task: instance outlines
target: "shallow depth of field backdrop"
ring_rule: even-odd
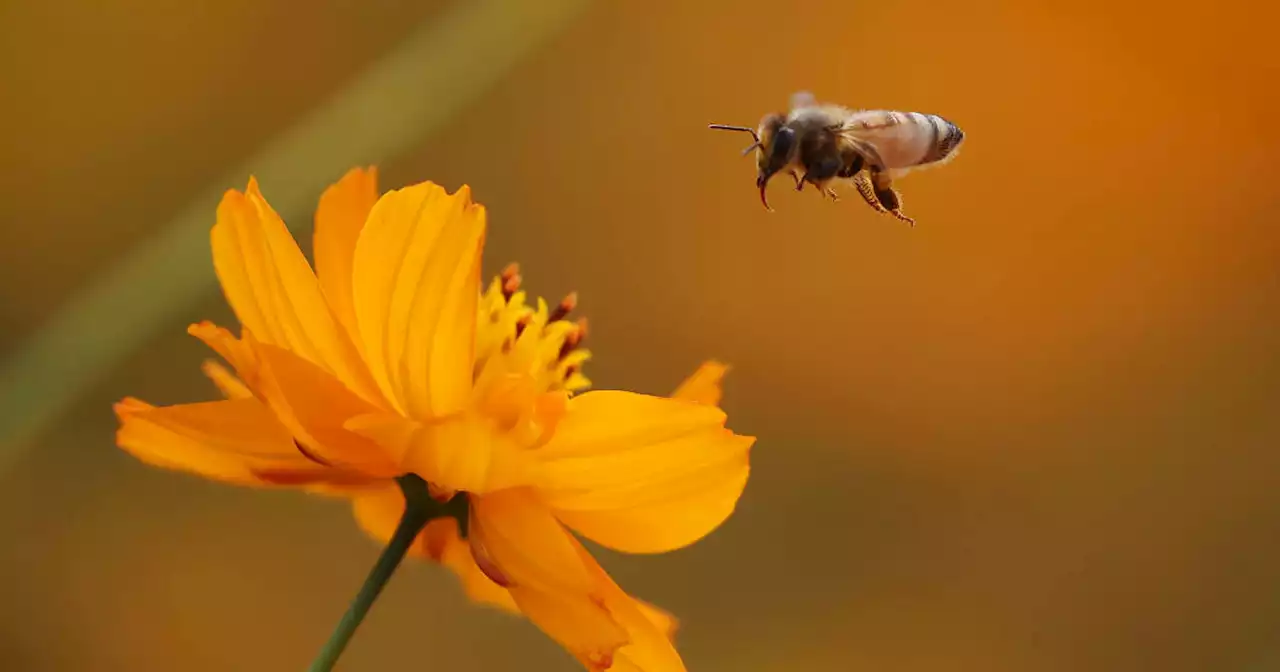
[[[452,32],[453,52],[420,65],[443,110],[454,94],[468,99],[384,148],[350,146],[359,134],[330,133],[287,158],[335,180],[351,163],[324,165],[327,144],[379,164],[384,189],[428,178],[453,189],[467,182],[490,213],[487,272],[519,259],[529,288],[554,299],[576,287],[592,326],[595,384],[664,394],[707,356],[732,363],[725,403],[733,428],[757,436],[752,478],[736,516],[704,542],[661,557],[601,556],[623,586],[674,611],[684,623],[678,640],[690,670],[1101,671],[1280,670],[1280,198],[1276,189],[1275,9],[1229,0],[1217,3],[1027,2],[552,2],[546,3],[379,0],[361,3],[20,0],[0,6],[0,87],[4,92],[0,190],[0,669],[20,671],[301,670],[327,635],[378,552],[341,504],[295,493],[242,490],[144,466],[114,447],[110,402],[127,393],[164,404],[214,397],[198,365],[210,353],[183,330],[197,318],[234,324],[214,283],[206,236],[220,191],[243,187],[255,160],[376,64],[462,12],[511,6]],[[957,161],[900,183],[915,229],[869,211],[851,191],[839,205],[773,182],[771,215],[759,205],[743,137],[705,130],[708,122],[753,124],[800,88],[848,105],[938,112],[963,126],[968,140]],[[469,604],[447,571],[415,562],[398,573],[339,667],[348,670],[565,670],[576,664],[529,623]],[[200,279],[199,290],[139,329],[141,307],[169,292],[164,273],[139,279],[92,321],[64,321],[128,271],[119,265],[171,232],[172,221],[188,221],[185,251],[169,259],[173,272]],[[521,35],[539,11],[538,41],[473,87],[466,80],[509,41],[484,38],[488,26]],[[281,211],[307,241],[317,182]],[[393,97],[363,102],[355,117],[372,129],[403,104]],[[275,203],[301,187],[261,172],[263,192]],[[62,318],[61,341],[31,341]],[[40,351],[54,376],[23,362]],[[92,354],[109,341],[122,356]]]

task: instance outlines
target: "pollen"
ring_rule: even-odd
[[[582,347],[587,331],[585,319],[570,320],[571,313],[578,307],[577,292],[570,293],[552,309],[541,297],[528,306],[528,296],[521,286],[523,280],[517,265],[511,263],[494,279],[481,297],[477,320],[474,378],[477,390],[490,388],[500,380],[516,377],[524,379],[533,393],[562,392],[574,393],[589,387],[590,382],[581,372],[582,366],[590,357],[589,351]]]
[[[501,294],[506,300],[510,301],[515,293],[518,291],[522,283],[522,277],[519,272],[519,268],[518,264],[513,262],[506,267],[499,276],[499,280],[501,284]]]

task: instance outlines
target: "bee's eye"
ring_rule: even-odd
[[[774,136],[770,153],[770,162],[775,169],[779,169],[787,162],[795,143],[794,131],[789,128],[781,128]]]

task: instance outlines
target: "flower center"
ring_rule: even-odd
[[[511,264],[493,280],[481,297],[478,311],[475,349],[474,390],[479,406],[504,429],[511,429],[532,415],[552,414],[556,402],[590,386],[590,381],[581,373],[581,367],[590,357],[590,352],[581,346],[588,330],[585,317],[572,322],[568,318],[578,302],[573,292],[552,309],[539,297],[534,308],[526,304],[526,294],[521,288],[522,279],[517,264]]]

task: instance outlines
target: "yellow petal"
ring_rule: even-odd
[[[358,337],[352,292],[352,264],[358,237],[378,196],[376,167],[366,169],[353,168],[321,195],[315,218],[315,228],[313,240],[316,274],[330,307],[351,338],[358,341]]]
[[[663,610],[630,596],[621,589],[582,545],[575,539],[569,538],[588,574],[594,579],[600,606],[608,611],[625,636],[624,644],[613,651],[599,651],[592,655],[569,649],[592,672],[610,671],[651,672],[684,672],[685,667],[672,642],[672,636],[676,628],[676,619]]]
[[[719,362],[709,361],[703,364],[672,393],[672,398],[699,403],[711,406],[717,406],[720,402],[722,395],[721,383],[728,370],[727,366]]]
[[[747,481],[749,449],[755,438],[736,435],[724,428],[725,414],[717,408],[700,404],[618,391],[594,391],[575,398],[550,443],[534,452],[538,460],[536,480],[538,492],[564,523],[601,544],[626,552],[647,553],[668,551],[688,545],[710,533],[732,513]]]
[[[627,643],[627,632],[611,615],[601,598],[589,599],[579,595],[523,586],[514,586],[509,590],[513,600],[523,614],[546,634],[568,651],[586,667],[595,672],[609,669],[618,649]]]
[[[626,642],[626,635],[604,605],[599,581],[584,562],[577,543],[528,489],[511,489],[487,495],[471,497],[471,516],[468,534],[475,555],[484,559],[480,566],[493,565],[485,572],[497,582],[507,587],[520,610],[546,633],[585,663],[609,658],[617,648]]]
[[[472,202],[466,186],[452,196],[431,182],[385,193],[375,204],[356,245],[352,289],[362,349],[377,384],[397,411],[423,421],[461,411],[466,405],[471,387],[481,255],[485,232],[485,210]]]
[[[247,342],[237,338],[227,330],[208,321],[189,325],[187,333],[198,338],[218,354],[234,368],[239,379],[252,391],[258,384],[259,372],[255,354]]]
[[[509,591],[493,581],[477,565],[467,541],[460,537],[458,521],[450,516],[431,520],[423,531],[429,556],[453,571],[460,581],[465,592],[472,601],[493,606],[508,612],[519,613],[519,609]]]
[[[479,494],[511,487],[528,481],[532,458],[528,453],[494,430],[488,418],[469,412],[426,423],[389,413],[379,412],[352,417],[345,424],[345,428],[370,440],[404,472],[415,473],[444,493],[462,491]]]
[[[647,621],[668,639],[673,638],[679,627],[679,622],[673,615],[657,606],[635,598],[635,606],[640,611]]]
[[[741,464],[719,470],[710,470],[677,483],[674,479],[660,486],[665,493],[664,497],[636,497],[631,505],[603,506],[597,509],[571,510],[557,507],[557,516],[568,526],[603,545],[620,551],[632,553],[660,553],[688,546],[712,532],[731,516],[748,480],[748,468],[744,460]]]
[[[469,533],[473,544],[478,544],[514,584],[585,594],[592,592],[594,583],[580,559],[567,533],[548,508],[527,488],[514,488],[486,495],[471,497],[471,522]]]
[[[289,350],[334,375],[370,402],[377,403],[380,397],[365,366],[347,335],[334,319],[314,274],[283,222],[262,197],[255,180],[251,177],[246,194],[228,190],[218,208],[217,222],[211,232],[214,266],[229,303],[244,327],[264,343]]]
[[[304,448],[312,452],[311,457],[329,465],[361,472],[371,476],[392,477],[401,473],[393,458],[383,453],[373,441],[346,429],[344,425],[350,418],[375,412],[375,408],[321,368],[285,349],[249,340],[259,366],[259,392],[283,425],[287,427]]]
[[[202,365],[202,370],[228,399],[243,399],[253,397],[253,393],[242,381],[220,364],[211,360],[206,360]]]
[[[636,599],[625,593],[591,557],[580,545],[580,551],[603,588],[604,604],[626,633],[629,642],[615,652],[609,672],[682,672],[686,669],[672,641],[676,625],[674,617],[659,608]]]
[[[623,626],[629,637],[629,643],[616,651],[609,672],[682,672],[686,669],[673,643],[663,629],[664,620],[651,620],[639,601],[625,597],[607,600],[612,612]]]
[[[194,473],[212,479],[243,485],[265,486],[276,484],[295,484],[327,478],[330,471],[306,458],[297,448],[290,433],[262,403],[252,398],[158,407],[130,398],[117,403],[114,409],[121,424],[117,434],[118,445],[142,461],[155,466]]]

